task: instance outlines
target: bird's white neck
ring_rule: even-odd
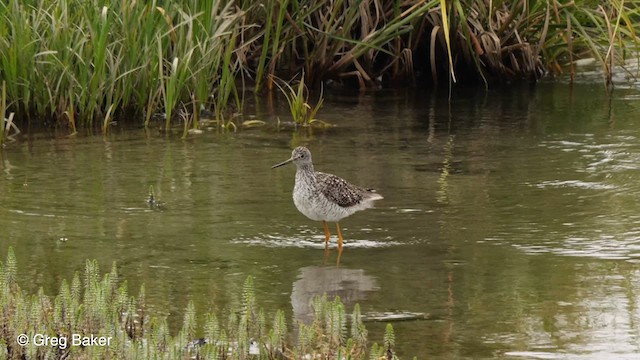
[[[314,169],[312,164],[303,164],[298,166],[297,165],[295,186],[302,186],[314,188],[316,187],[316,178]]]

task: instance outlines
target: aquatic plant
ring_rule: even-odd
[[[247,277],[242,288],[240,300],[222,315],[209,312],[200,320],[193,301],[189,302],[184,312],[181,328],[175,334],[170,330],[166,317],[158,317],[148,313],[145,297],[145,289],[142,285],[137,296],[130,295],[126,280],[121,279],[115,264],[102,276],[97,261],[87,260],[83,274],[75,273],[71,283],[63,279],[57,296],[47,296],[41,288],[35,295],[27,295],[17,283],[18,267],[13,249],[9,248],[6,261],[0,264],[0,357],[12,359],[28,358],[33,359],[59,358],[80,359],[173,359],[184,358],[207,359],[292,359],[309,358],[366,359],[368,353],[378,359],[382,354],[395,356],[393,352],[394,340],[392,327],[388,324],[383,347],[375,345],[367,352],[367,332],[363,323],[359,306],[355,305],[351,319],[350,337],[347,328],[347,317],[344,306],[338,297],[330,301],[325,294],[313,299],[314,318],[311,324],[300,324],[298,344],[287,343],[288,335],[287,323],[283,310],[277,310],[269,325],[264,310],[259,307],[252,277]],[[92,334],[103,339],[105,346],[77,345],[72,334]],[[50,346],[37,346],[33,341],[40,336],[48,336]],[[26,336],[27,344],[18,345],[20,335]]]
[[[288,102],[289,107],[294,123],[305,127],[315,123],[327,124],[316,119],[315,116],[322,106],[324,100],[322,90],[321,92],[315,106],[312,107],[309,103],[309,91],[304,82],[304,74],[302,74],[296,89],[284,81],[275,82]]]

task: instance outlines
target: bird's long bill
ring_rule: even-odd
[[[287,164],[293,161],[293,158],[289,158],[291,159],[286,160],[283,162],[275,165],[271,167],[273,169]]]

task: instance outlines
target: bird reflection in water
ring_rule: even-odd
[[[329,300],[338,295],[347,309],[352,308],[355,304],[364,300],[371,294],[378,290],[379,287],[375,278],[366,274],[363,269],[348,269],[337,267],[330,267],[308,266],[300,269],[298,279],[293,283],[293,287],[291,295],[291,300],[294,316],[298,320],[310,325],[314,317],[314,312],[311,305],[312,299],[316,296],[321,296],[326,293]]]

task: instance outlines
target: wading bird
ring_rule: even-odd
[[[373,207],[373,202],[384,198],[374,190],[356,186],[335,175],[314,171],[311,154],[306,147],[296,147],[292,152],[291,158],[271,167],[276,168],[292,162],[296,165],[295,185],[293,191],[293,200],[296,207],[300,212],[312,220],[323,222],[325,237],[325,254],[328,254],[328,244],[330,236],[327,221],[336,223],[338,239],[338,264],[342,251],[343,239],[339,224],[340,220],[358,211]]]

